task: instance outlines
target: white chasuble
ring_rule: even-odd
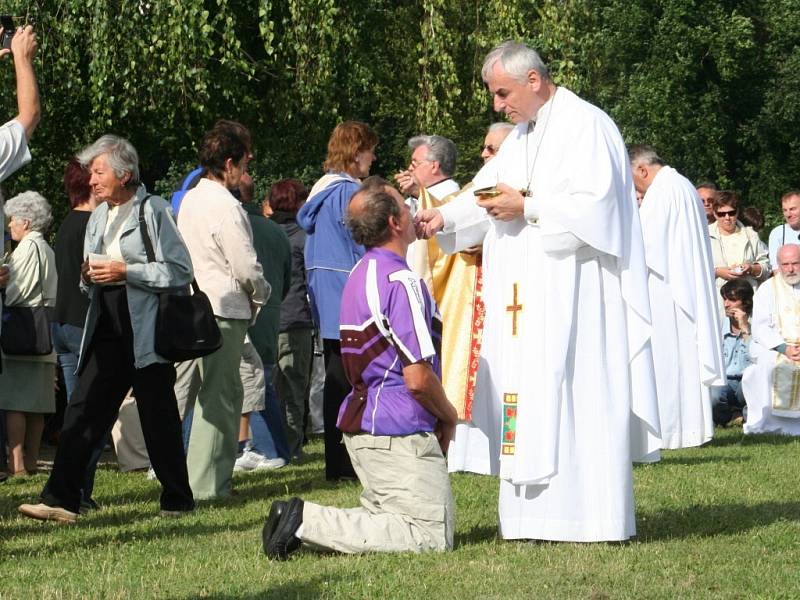
[[[660,440],[650,339],[650,313],[642,238],[625,146],[613,122],[603,113],[562,87],[539,112],[535,127],[529,132],[526,123],[514,129],[496,156],[474,178],[475,189],[502,182],[520,190],[530,187],[532,199],[526,200],[526,217],[507,222],[493,220],[476,205],[472,193],[462,195],[441,208],[446,227],[438,239],[441,248],[449,253],[483,241],[486,319],[472,420],[459,425],[449,454],[450,468],[501,475],[499,526],[503,537],[572,541],[624,540],[635,534],[632,460],[657,456]]]
[[[744,428],[745,434],[766,433],[776,433],[788,435],[800,435],[800,365],[773,349],[783,343],[800,343],[800,287],[786,284],[781,275],[775,275],[758,289],[754,297],[754,303],[752,324],[753,340],[750,345],[750,356],[754,363],[747,368],[743,374],[742,384],[748,407],[747,418]]]
[[[725,384],[716,286],[705,215],[693,184],[671,167],[664,166],[657,173],[643,200],[640,212],[649,276],[648,282],[653,322],[652,348],[655,368],[661,431],[663,448],[670,449],[698,446],[713,439],[714,427],[709,386]]]

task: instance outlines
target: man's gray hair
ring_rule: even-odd
[[[641,164],[650,166],[654,165],[663,166],[665,165],[664,161],[660,158],[654,148],[648,145],[640,144],[633,144],[628,147],[629,158],[632,165]]]
[[[510,41],[506,41],[499,45],[489,52],[484,61],[481,73],[483,81],[487,82],[492,76],[492,70],[495,63],[499,61],[503,69],[513,78],[523,83],[527,82],[529,70],[535,70],[543,80],[550,81],[550,71],[536,51],[522,43]]]
[[[4,212],[7,217],[14,217],[18,219],[23,219],[28,221],[30,230],[44,233],[52,222],[52,216],[51,207],[47,200],[40,194],[34,191],[25,191],[8,200],[5,205]]]
[[[105,134],[93,143],[83,149],[77,154],[77,158],[81,165],[88,168],[94,159],[101,155],[105,154],[109,165],[118,179],[122,179],[127,172],[131,177],[126,184],[127,187],[134,187],[139,185],[140,181],[138,153],[132,144],[126,139],[115,135]]]
[[[455,172],[457,157],[457,148],[452,140],[438,135],[420,135],[411,138],[408,142],[408,146],[413,150],[423,145],[428,147],[426,158],[432,161],[436,161],[440,163],[440,168],[445,175],[449,177]]]
[[[513,124],[505,122],[497,122],[491,124],[488,128],[487,133],[492,133],[498,131],[503,131],[507,135],[516,127]]]
[[[361,202],[360,210],[354,214],[347,210],[346,223],[355,242],[369,248],[376,247],[387,241],[391,235],[389,228],[389,217],[393,216],[398,220],[401,215],[401,209],[394,197],[388,193],[387,188],[391,186],[387,181],[377,175],[366,178],[356,194],[360,196]]]

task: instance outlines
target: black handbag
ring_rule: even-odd
[[[3,306],[2,315],[2,331],[0,331],[0,347],[6,355],[40,356],[50,354],[52,350],[51,325],[53,312],[51,307],[39,306]],[[37,254],[37,263],[39,271],[39,284],[42,301],[44,300],[42,277],[42,267],[38,244],[34,243]]]
[[[222,336],[214,316],[211,304],[206,294],[201,291],[195,279],[192,280],[190,293],[189,286],[179,292],[163,292],[158,294],[159,304],[155,328],[155,352],[166,359],[177,362],[198,358],[209,355],[222,347]],[[143,199],[140,206],[138,219],[141,234],[149,262],[155,262],[155,255],[144,217],[144,207],[149,195]]]

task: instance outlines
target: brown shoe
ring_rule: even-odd
[[[78,515],[61,507],[55,506],[49,506],[43,503],[38,504],[23,504],[18,507],[18,511],[22,514],[28,517],[40,520],[48,520],[61,523],[72,524],[76,523]]]

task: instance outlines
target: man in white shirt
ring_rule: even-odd
[[[785,223],[774,228],[770,233],[768,241],[770,265],[778,265],[777,258],[778,249],[787,244],[797,244],[800,240],[800,190],[790,190],[783,195],[781,199],[782,210]]]
[[[747,406],[747,415],[744,430],[745,434],[762,433],[778,433],[790,435],[800,435],[800,394],[795,383],[800,375],[800,246],[792,243],[782,246],[777,253],[778,273],[760,286],[753,297],[752,340],[750,346],[750,356],[754,363],[745,369],[742,378],[742,386]]]
[[[663,448],[672,449],[699,446],[713,438],[714,430],[711,399],[711,386],[725,384],[714,274],[706,217],[693,184],[671,167],[665,165],[653,148],[643,145],[632,145],[629,151],[635,189],[643,196],[640,215],[645,247],[653,330],[652,343]]]
[[[475,188],[497,187],[476,197],[471,190],[440,207],[417,214],[418,234],[426,236],[442,231],[437,240],[444,251],[457,251],[483,242],[485,322],[472,422],[485,434],[482,453],[476,445],[469,455],[476,467],[500,475],[500,533],[504,539],[537,539],[582,542],[624,540],[635,534],[632,461],[658,452],[660,442],[650,337],[650,310],[644,249],[627,151],[617,127],[605,113],[553,82],[538,53],[520,43],[506,42],[488,53],[481,72],[497,111],[503,111],[517,126],[496,154],[473,179]]]

